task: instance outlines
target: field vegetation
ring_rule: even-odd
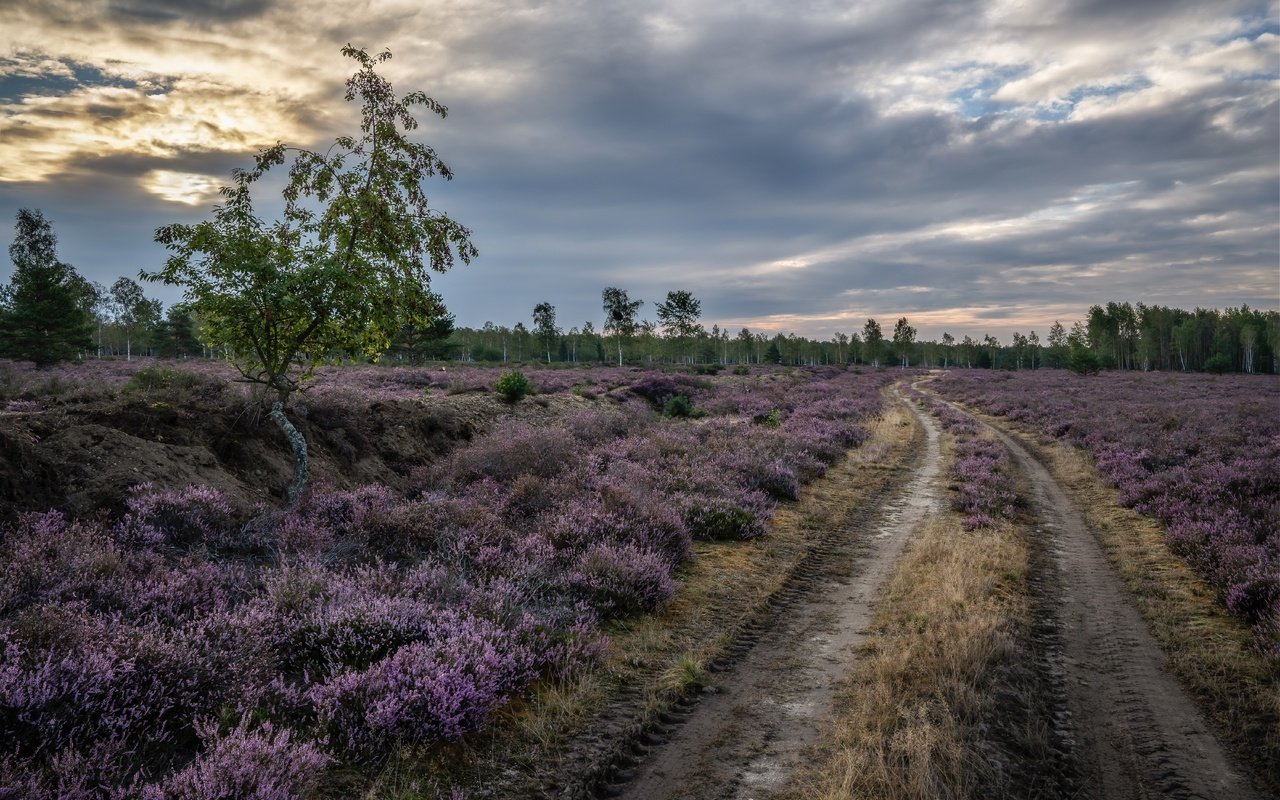
[[[427,202],[425,179],[453,175],[432,148],[412,138],[414,112],[445,118],[448,109],[419,91],[399,96],[378,72],[391,54],[343,48],[358,64],[345,100],[359,102],[360,128],[324,151],[276,144],[233,175],[210,219],[155,230],[165,264],[138,277],[180,288],[184,301],[166,309],[122,276],[108,290],[58,259],[54,229],[38,210],[20,209],[10,252],[13,278],[0,292],[0,798],[456,797],[487,782],[514,796],[574,779],[585,792],[747,648],[783,607],[873,549],[863,539],[878,496],[901,483],[947,498],[930,519],[897,526],[906,555],[894,571],[876,616],[874,637],[855,653],[826,758],[803,778],[805,797],[1068,796],[1077,789],[1045,699],[1046,662],[1035,660],[1036,575],[1047,575],[1043,541],[1025,506],[1029,482],[1043,521],[1046,504],[1094,547],[1098,537],[1132,596],[1116,588],[1107,612],[1139,605],[1174,669],[1215,719],[1220,733],[1272,788],[1280,785],[1280,312],[1241,308],[1192,310],[1108,302],[1068,327],[924,341],[906,317],[819,339],[701,322],[702,304],[688,289],[650,304],[619,286],[602,289],[598,333],[593,320],[564,330],[547,299],[525,321],[458,327],[430,277],[478,255],[470,230]],[[914,366],[947,370],[931,384],[942,396],[1074,447],[1038,449],[1057,479],[1003,432],[915,389],[902,391],[933,415],[945,431],[941,462],[932,421],[886,405],[887,386]],[[280,215],[264,220],[253,201],[271,171],[292,159],[280,188]],[[945,463],[946,491],[915,461],[926,429],[928,470]],[[1072,500],[1043,501],[1046,484],[1068,486]],[[281,431],[291,451],[292,480],[284,482]]]
[[[0,761],[0,784],[25,797],[97,796],[103,792],[176,797],[231,796],[265,786],[303,795],[335,775],[366,771],[406,744],[443,745],[485,727],[496,711],[539,681],[563,681],[596,668],[609,651],[600,624],[660,611],[671,601],[694,539],[740,541],[764,535],[777,502],[790,500],[867,435],[862,423],[878,412],[884,377],[835,370],[763,371],[716,377],[617,370],[532,372],[533,402],[561,393],[581,404],[553,427],[501,421],[470,442],[411,472],[401,493],[380,484],[341,490],[319,486],[284,511],[240,509],[211,487],[140,485],[131,489],[121,515],[75,518],[58,511],[24,512],[2,534],[0,725],[11,748]],[[468,371],[462,375],[369,368],[321,374],[314,392],[343,396],[355,414],[370,403],[421,395],[427,390],[490,392],[503,371]],[[220,377],[149,368],[116,375],[118,390],[68,377],[61,398],[28,397],[22,370],[10,371],[12,412],[111,393],[180,391],[219,383]],[[699,417],[661,413],[675,396],[685,398]]]
[[[1223,604],[1254,630],[1258,646],[1273,657],[1280,657],[1280,486],[1280,442],[1273,419],[1280,406],[1280,382],[1271,378],[1115,373],[1084,381],[1056,370],[981,378],[958,370],[939,378],[934,384],[943,394],[1083,449],[1092,456],[1100,473],[1118,489],[1120,503],[1161,522],[1169,549],[1186,559],[1215,591]]]

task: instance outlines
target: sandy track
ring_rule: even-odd
[[[992,428],[1032,487],[1031,505],[1038,517],[1039,546],[1049,548],[1049,567],[1057,572],[1046,583],[1057,588],[1055,616],[1062,651],[1048,655],[1055,672],[1062,676],[1069,720],[1062,725],[1074,745],[1072,756],[1082,774],[1080,796],[1110,800],[1137,798],[1192,798],[1244,800],[1258,797],[1211,732],[1194,704],[1164,667],[1164,657],[1096,540],[1051,474],[1009,432]]]
[[[740,800],[763,800],[782,790],[830,712],[837,682],[847,673],[854,652],[871,621],[875,598],[917,525],[943,501],[938,481],[940,452],[937,424],[910,406],[926,434],[911,480],[880,508],[835,537],[807,579],[795,602],[752,642],[741,645],[745,650],[730,672],[721,674],[721,691],[704,699],[684,723],[672,729],[666,742],[652,741],[656,746],[625,786],[609,794],[633,800],[662,800],[666,798],[734,798]]]

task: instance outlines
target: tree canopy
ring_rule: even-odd
[[[56,254],[56,238],[51,225],[39,210],[19,209],[16,218],[16,236],[8,251],[15,268],[10,284],[0,296],[0,356],[32,361],[41,366],[72,359],[91,346],[91,323],[87,305],[92,306],[92,286],[69,265],[58,260]]]
[[[460,260],[466,264],[477,254],[468,229],[430,206],[421,183],[431,175],[451,179],[453,174],[430,147],[406,138],[419,125],[411,112],[418,107],[444,118],[448,109],[419,91],[397,98],[389,82],[375,70],[392,56],[387,50],[375,57],[349,45],[341,51],[361,67],[347,82],[346,100],[361,102],[360,137],[339,136],[325,153],[278,144],[259,153],[251,170],[236,170],[212,219],[193,225],[174,224],[159,228],[154,237],[172,252],[162,269],[143,277],[182,286],[192,307],[201,314],[207,341],[228,348],[245,379],[267,385],[284,399],[332,353],[375,358],[405,325],[425,326],[442,316],[439,298],[429,291],[429,271],[444,272]],[[293,153],[282,216],[270,224],[257,217],[251,194],[256,183]]]
[[[430,176],[452,179],[452,173],[431,147],[406,137],[419,126],[412,112],[418,107],[444,118],[448,109],[419,91],[398,97],[376,68],[391,58],[389,50],[373,56],[348,44],[341,52],[360,64],[346,85],[345,99],[361,105],[360,136],[339,136],[325,153],[278,144],[257,154],[253,169],[236,171],[211,219],[192,225],[177,224],[160,227],[154,237],[172,252],[162,269],[142,277],[184,287],[186,299],[201,317],[206,341],[228,349],[238,370],[247,380],[268,386],[277,396],[272,414],[295,447],[295,479],[288,493],[293,501],[306,483],[306,444],[284,417],[283,404],[322,360],[338,354],[376,358],[405,326],[426,326],[444,317],[439,297],[429,290],[429,272],[445,272],[459,260],[467,264],[477,253],[468,229],[430,206],[422,184]],[[252,199],[252,188],[273,168],[293,154],[281,218],[269,223],[257,216]]]
[[[639,309],[643,304],[643,300],[632,301],[625,290],[615,287],[606,287],[602,292],[602,304],[605,317],[603,329],[605,333],[612,333],[617,337],[618,351],[618,364],[621,365],[623,360],[622,339],[634,334],[636,327],[636,318]]]

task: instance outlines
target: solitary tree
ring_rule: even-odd
[[[906,317],[902,317],[896,322],[893,337],[893,341],[904,368],[910,366],[911,351],[917,332],[916,328],[910,326]]]
[[[208,342],[229,347],[244,379],[263,385],[273,396],[271,416],[291,442],[295,469],[285,497],[293,505],[306,487],[308,465],[306,442],[284,413],[287,402],[320,361],[334,354],[375,358],[404,325],[426,324],[440,314],[437,298],[429,291],[429,271],[442,272],[477,255],[468,229],[431,207],[421,185],[428,176],[453,177],[432,148],[406,138],[419,125],[412,113],[416,106],[444,118],[448,109],[419,91],[397,98],[390,83],[376,69],[392,55],[386,51],[374,57],[348,44],[341,52],[359,63],[359,70],[347,81],[345,98],[361,104],[360,136],[341,136],[324,153],[277,144],[259,153],[251,170],[237,170],[211,220],[194,225],[170,225],[158,228],[155,239],[172,251],[162,270],[143,277],[185,287],[186,298],[201,314]],[[251,189],[271,168],[283,164],[292,152],[294,159],[283,195],[282,217],[268,224],[258,217],[251,202]]]
[[[623,362],[622,339],[633,335],[637,327],[636,317],[639,309],[643,304],[643,300],[630,301],[626,290],[614,287],[606,287],[602,293],[602,301],[605,318],[603,330],[606,334],[612,333],[617,337],[618,359],[619,367]]]
[[[534,332],[542,344],[546,354],[547,363],[551,363],[551,349],[555,345],[559,332],[556,326],[556,316],[555,307],[546,302],[536,304],[533,311]]]
[[[878,322],[870,317],[864,325],[863,334],[864,361],[871,363],[875,367],[879,368],[879,356],[883,346],[883,335],[882,330]]]
[[[668,337],[674,339],[681,356],[686,355],[684,351],[687,340],[697,336],[703,331],[698,321],[701,313],[701,303],[689,291],[683,290],[669,291],[665,301],[658,304],[656,308],[659,323]]]
[[[56,238],[51,225],[38,210],[19,209],[16,219],[16,236],[8,251],[15,268],[9,285],[0,294],[0,355],[15,359],[30,360],[41,366],[75,358],[81,351],[90,348],[90,317],[86,307],[85,287],[91,287],[71,267],[56,258]]]
[[[951,354],[955,344],[955,337],[948,332],[943,332],[942,337],[943,367],[947,367],[951,358]]]
[[[408,357],[411,362],[415,361],[437,359],[447,359],[456,353],[457,347],[450,340],[454,330],[456,321],[454,315],[446,310],[442,300],[432,292],[430,300],[436,308],[429,319],[410,322],[402,326],[398,333],[393,336],[389,347],[390,351],[400,357]]]

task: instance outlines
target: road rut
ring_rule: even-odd
[[[1009,452],[1018,470],[1028,477],[1031,487],[1030,502],[1038,518],[1039,545],[1049,547],[1054,575],[1049,583],[1059,588],[1055,611],[1062,650],[1053,655],[1064,679],[1069,731],[1075,745],[1073,755],[1083,776],[1082,796],[1104,800],[1129,800],[1137,798],[1190,798],[1246,800],[1258,797],[1209,730],[1201,713],[1164,666],[1164,657],[1097,541],[1054,478],[1013,436],[997,427],[989,426]]]
[[[944,501],[938,479],[941,460],[938,429],[934,420],[907,403],[925,432],[923,447],[912,478],[865,524],[836,538],[836,549],[801,597],[773,624],[723,677],[722,691],[703,699],[686,723],[672,730],[667,742],[658,745],[616,796],[634,800],[660,800],[667,798],[732,798],[736,800],[764,800],[782,791],[831,710],[837,682],[845,675],[871,621],[876,597],[915,528]]]

